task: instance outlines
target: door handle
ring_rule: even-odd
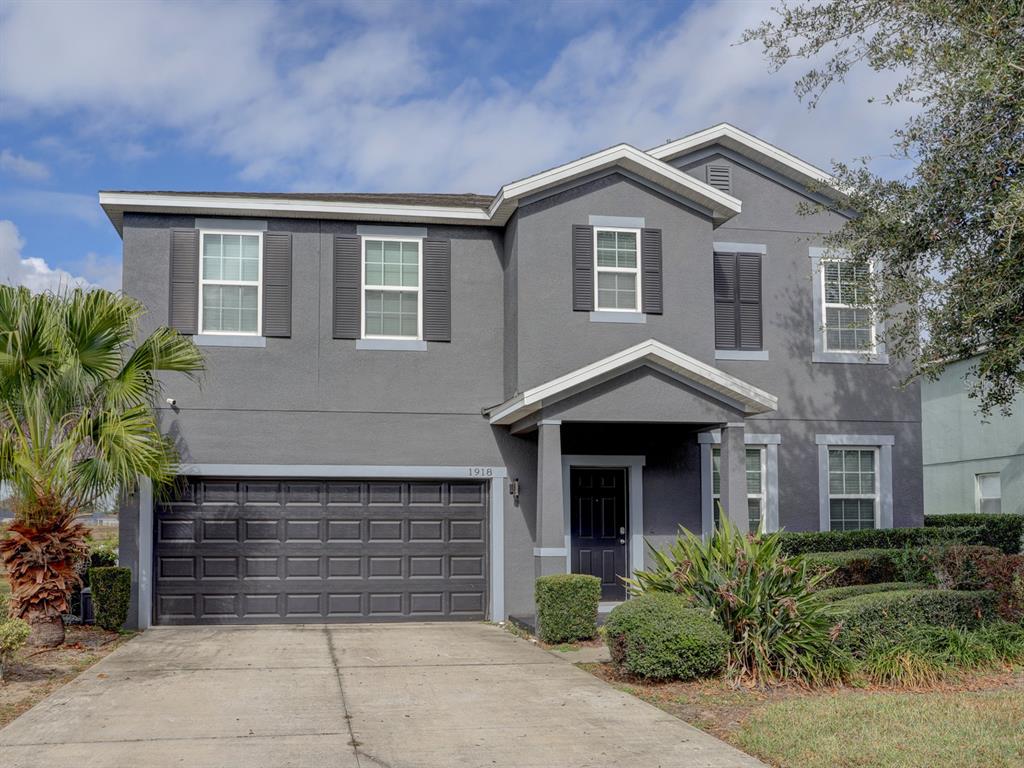
[[[619,541],[620,544],[624,544],[626,543],[626,539],[624,538],[620,538]]]

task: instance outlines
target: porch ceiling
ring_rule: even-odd
[[[511,425],[550,405],[588,390],[637,367],[647,365],[664,371],[696,389],[737,409],[745,415],[753,415],[776,410],[778,401],[775,396],[721,370],[696,359],[655,340],[651,339],[583,367],[528,390],[500,404],[484,411],[492,425]]]

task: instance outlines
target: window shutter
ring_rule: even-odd
[[[594,240],[593,227],[582,225],[574,225],[572,229],[572,269],[573,311],[592,311],[595,305],[594,286]]]
[[[736,271],[734,254],[715,253],[713,257],[714,283],[714,303],[715,345],[716,349],[735,349],[737,345],[736,292]]]
[[[361,330],[361,264],[361,238],[354,235],[337,235],[334,241],[333,268],[333,339],[359,339]]]
[[[757,254],[737,254],[738,305],[739,327],[738,349],[757,350],[762,349],[762,322],[761,291],[762,279],[761,256]]]
[[[709,185],[726,193],[731,193],[731,166],[724,164],[709,164],[706,168],[706,180]]]
[[[642,311],[651,314],[662,314],[663,310],[662,246],[662,231],[658,229],[645,229],[641,230],[642,274]]]
[[[193,335],[198,333],[199,269],[199,230],[170,230],[170,274],[169,325],[183,334]]]
[[[263,337],[291,337],[292,291],[292,241],[291,234],[286,232],[265,232],[263,236]]]
[[[449,240],[432,240],[428,239],[423,241],[423,337],[425,341],[451,342],[451,244]]]

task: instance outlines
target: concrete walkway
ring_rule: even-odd
[[[141,766],[280,768],[289,765],[382,768],[475,766],[541,768],[663,766],[753,768],[762,764],[712,737],[497,628],[482,624],[404,624],[152,629],[125,645],[0,732],[0,766],[7,768],[71,765],[82,768]]]

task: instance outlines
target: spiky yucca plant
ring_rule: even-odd
[[[649,545],[653,568],[638,572],[627,583],[634,594],[646,592],[672,592],[688,596],[693,603],[710,610],[731,637],[728,671],[738,680],[755,685],[775,684],[787,681],[810,685],[834,683],[846,678],[851,660],[833,644],[838,629],[829,607],[813,592],[825,574],[811,573],[802,557],[787,557],[782,550],[778,534],[748,535],[740,532],[723,513],[721,525],[706,542],[682,527],[675,542],[664,552]]]
[[[11,484],[17,516],[0,548],[12,588],[12,613],[32,626],[31,644],[58,645],[65,637],[61,614],[67,610],[68,595],[79,580],[74,567],[85,554],[85,529],[75,520],[82,510],[120,488],[132,487],[140,476],[151,477],[158,486],[169,483],[176,473],[177,457],[173,443],[159,432],[154,404],[158,389],[157,373],[165,371],[195,375],[202,367],[201,353],[191,340],[164,326],[136,343],[137,322],[146,309],[138,302],[105,290],[34,294],[25,289],[0,284],[0,479]]]

